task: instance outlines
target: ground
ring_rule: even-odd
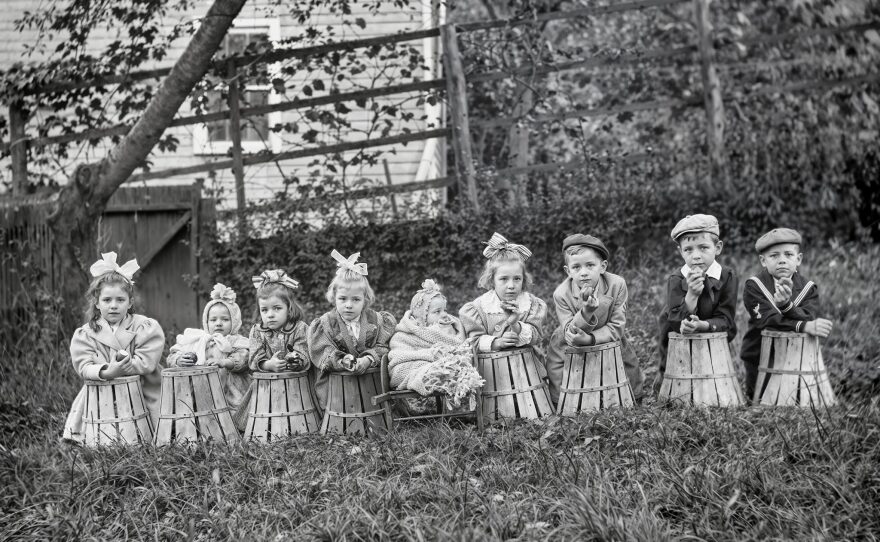
[[[769,408],[702,409],[644,404],[634,409],[607,411],[571,419],[552,418],[495,425],[479,436],[473,425],[408,425],[383,438],[303,436],[270,446],[124,447],[94,450],[59,444],[58,438],[76,383],[44,389],[47,381],[67,382],[70,367],[60,360],[7,360],[7,366],[23,368],[0,384],[0,538],[79,539],[153,538],[295,540],[305,539],[488,540],[651,540],[684,539],[737,540],[873,540],[880,536],[880,374],[876,270],[880,265],[880,250],[872,245],[815,250],[804,270],[818,285],[836,329],[824,346],[826,363],[842,405],[821,410]],[[652,323],[659,311],[659,275],[646,265],[624,274],[631,286],[630,328],[647,373],[652,374]],[[742,278],[755,271],[752,258],[729,256]]]

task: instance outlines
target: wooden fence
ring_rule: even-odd
[[[130,181],[142,181],[231,169],[235,178],[238,209],[245,209],[244,168],[254,165],[401,144],[435,138],[446,138],[454,156],[453,175],[426,181],[383,186],[325,195],[321,198],[361,198],[457,185],[463,201],[478,210],[476,178],[483,165],[474,162],[471,139],[474,128],[510,127],[524,120],[524,114],[476,121],[469,120],[467,84],[497,81],[528,75],[541,75],[572,70],[590,70],[696,57],[702,85],[690,98],[648,100],[594,108],[581,108],[532,116],[528,122],[537,124],[576,118],[587,118],[621,113],[687,107],[702,107],[705,112],[705,134],[708,157],[716,170],[723,159],[725,104],[774,93],[819,90],[878,82],[880,71],[836,80],[800,81],[732,91],[722,95],[708,0],[640,0],[536,15],[530,18],[470,23],[296,49],[277,50],[259,55],[239,55],[228,59],[214,69],[226,73],[230,86],[228,109],[216,113],[176,117],[169,127],[194,125],[221,120],[231,120],[233,134],[238,133],[242,119],[277,112],[295,110],[413,92],[438,92],[444,95],[449,114],[447,126],[380,137],[274,153],[244,154],[240,139],[234,138],[231,158],[189,166],[163,169],[133,175]],[[686,3],[693,4],[695,34],[691,45],[610,56],[591,56],[550,64],[527,64],[503,70],[467,74],[458,50],[460,34],[544,23],[549,21],[595,17],[637,10],[665,8]],[[276,104],[241,108],[237,78],[238,70],[255,63],[267,63],[411,41],[440,36],[444,49],[443,62],[445,78],[291,100]],[[130,125],[118,125],[81,132],[39,137],[29,135],[27,124],[18,99],[9,103],[10,141],[1,144],[0,151],[12,154],[13,193],[21,192],[27,180],[27,147],[84,141],[126,134]],[[806,37],[861,33],[880,28],[877,20],[844,26],[775,34],[748,35],[737,41],[744,45],[779,44]],[[102,85],[128,83],[164,77],[170,69],[158,69],[86,81],[64,81],[28,91],[32,95]],[[560,163],[529,163],[521,161],[494,172],[498,177],[559,169],[570,169],[586,159],[582,157]],[[651,159],[651,152],[640,152],[619,158],[629,162]]]

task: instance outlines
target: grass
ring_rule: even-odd
[[[706,410],[650,405],[630,410],[498,425],[479,437],[473,426],[409,425],[379,440],[311,435],[268,446],[120,447],[92,450],[58,444],[65,413],[80,384],[60,357],[6,357],[0,390],[0,539],[214,539],[559,540],[873,540],[880,537],[880,350],[877,340],[880,290],[873,281],[880,259],[878,247],[831,247],[808,255],[805,273],[817,283],[836,330],[825,343],[825,359],[842,406],[822,411],[747,408]],[[675,269],[671,256],[635,259],[614,262],[630,284],[629,329],[647,372],[652,373],[653,337],[663,275],[654,269]],[[546,269],[534,292],[548,299],[559,273]],[[755,270],[753,259],[725,256],[724,264],[734,263],[742,280]],[[453,305],[473,295],[472,285],[447,285]]]

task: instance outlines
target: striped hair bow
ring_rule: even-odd
[[[357,263],[357,261],[360,256],[359,252],[354,253],[348,258],[343,257],[335,248],[331,253],[331,257],[335,260],[340,268],[352,271],[363,276],[367,276],[368,275],[366,263]]]
[[[97,261],[90,266],[90,274],[96,278],[110,272],[116,272],[122,276],[130,282],[134,282],[132,280],[134,273],[140,269],[136,259],[131,259],[120,267],[117,263],[117,252],[110,252],[106,253],[102,253],[102,259]]]
[[[525,261],[532,256],[532,252],[529,249],[522,245],[508,242],[506,238],[496,232],[495,232],[487,243],[487,247],[484,249],[483,254],[486,258],[491,258],[503,250],[509,250],[520,254]]]
[[[299,283],[280,269],[275,269],[273,270],[267,270],[261,273],[261,275],[252,277],[252,281],[255,288],[258,289],[267,284],[272,283],[279,283],[291,289],[298,289]]]

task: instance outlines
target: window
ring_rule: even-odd
[[[236,19],[218,50],[222,56],[244,53],[253,44],[276,42],[280,39],[280,25],[278,19]],[[246,153],[254,153],[267,149],[279,153],[281,144],[280,137],[269,128],[280,122],[280,113],[272,113],[262,116],[241,117],[241,130],[242,150]],[[232,145],[231,128],[229,119],[195,126],[193,136],[194,154],[227,155]],[[249,84],[241,90],[241,107],[252,107],[277,103],[278,95],[271,93],[271,85],[261,85]],[[227,110],[227,103],[223,96],[225,88],[219,87],[208,94],[208,102],[204,113],[212,113]],[[269,73],[273,72],[273,66],[269,66]]]

